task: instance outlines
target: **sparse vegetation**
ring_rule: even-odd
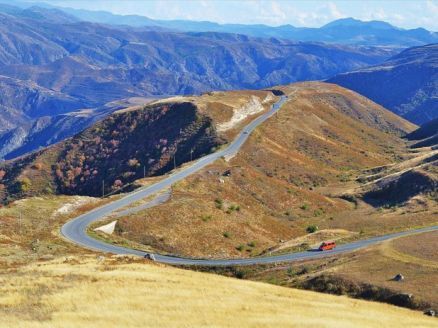
[[[207,222],[211,220],[212,219],[212,215],[205,215],[201,216],[201,220],[204,222]]]
[[[223,205],[223,200],[221,199],[216,198],[214,202],[215,202],[215,207],[218,209],[222,209]]]
[[[237,248],[235,249],[241,252],[242,251],[246,248],[245,247],[243,244],[240,244],[234,248]]]
[[[310,233],[314,233],[314,232],[318,231],[318,226],[314,225],[310,225],[306,228],[306,232]]]

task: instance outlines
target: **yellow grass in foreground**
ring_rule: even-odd
[[[383,304],[374,303],[286,288],[260,283],[148,264],[114,256],[100,261],[93,258],[75,258],[36,263],[12,272],[5,273],[0,276],[0,326],[5,327],[200,327],[374,327],[437,327],[437,320],[415,312]]]

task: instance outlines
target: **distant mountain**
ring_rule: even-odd
[[[368,47],[329,45],[314,43],[299,43],[285,40],[256,38],[238,34],[165,31],[155,27],[133,27],[104,25],[79,21],[71,15],[57,9],[36,7],[24,8],[0,5],[0,83],[4,89],[0,105],[4,110],[0,111],[1,131],[0,158],[21,154],[18,149],[29,151],[58,140],[40,131],[52,131],[56,127],[62,129],[57,135],[66,136],[79,131],[70,128],[84,125],[73,122],[79,116],[63,116],[62,120],[68,118],[68,125],[59,125],[58,119],[48,119],[86,108],[98,108],[111,101],[139,96],[183,94],[195,94],[213,90],[254,89],[304,80],[320,80],[339,73],[379,63],[394,53],[391,49]],[[31,132],[37,130],[38,138]]]
[[[46,3],[42,3],[14,1],[14,5],[27,8],[36,6],[61,11],[71,19],[99,23],[115,25],[123,25],[135,27],[150,27],[187,32],[213,32],[243,34],[255,37],[289,39],[287,40],[320,42],[355,45],[384,46],[403,48],[438,42],[438,33],[421,28],[411,29],[402,29],[382,21],[363,21],[351,18],[338,19],[319,28],[295,27],[291,25],[271,26],[260,24],[220,24],[208,21],[172,20],[157,20],[138,15],[119,15],[104,11],[94,11],[53,6]],[[0,0],[0,2],[8,2],[8,0]]]
[[[140,27],[145,26],[152,26],[189,32],[214,32],[243,34],[255,37],[278,38],[300,41],[307,41],[375,46],[411,47],[438,42],[438,33],[421,28],[411,29],[402,29],[381,21],[363,21],[351,18],[345,18],[334,21],[319,28],[295,27],[291,25],[284,25],[276,27],[260,24],[249,25],[241,24],[222,24],[206,21],[168,20],[156,20],[137,15],[117,15],[103,11],[93,11],[59,7],[59,9],[83,21]]]
[[[438,117],[438,44],[432,44],[430,45],[410,48],[393,57],[382,64],[362,69],[347,73],[340,74],[327,81],[338,84],[358,92],[389,109],[401,116],[411,121],[420,125]]]

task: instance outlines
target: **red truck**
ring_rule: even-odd
[[[336,243],[333,241],[326,241],[328,242],[324,242],[319,246],[319,250],[322,251],[331,250],[335,248],[336,247]]]

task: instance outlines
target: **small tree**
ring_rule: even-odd
[[[307,232],[309,233],[313,233],[317,231],[318,230],[318,226],[314,225],[309,225],[306,229]]]

